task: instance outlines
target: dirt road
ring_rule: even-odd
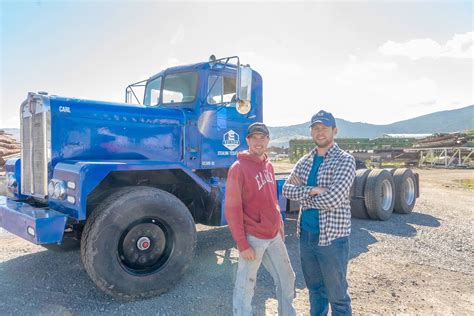
[[[394,215],[389,221],[383,222],[353,219],[351,238],[351,259],[349,269],[350,292],[355,315],[474,315],[474,253],[473,232],[474,190],[463,184],[462,180],[474,178],[474,171],[464,170],[420,170],[421,195],[411,215]],[[0,231],[0,314],[130,314],[191,315],[231,315],[231,300],[237,254],[227,228],[214,228],[198,225],[198,250],[193,265],[176,287],[160,297],[138,302],[122,302],[114,300],[97,291],[83,269],[78,251],[55,253],[30,244],[8,233]],[[295,215],[291,215],[286,222],[287,245],[297,277],[297,295],[295,303],[299,314],[307,315],[309,310],[308,293],[305,287],[298,255],[298,241],[295,236]],[[258,278],[254,304],[257,315],[276,315],[277,307],[271,276],[262,269]]]

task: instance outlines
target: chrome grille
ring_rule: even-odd
[[[48,165],[50,158],[50,114],[48,98],[30,92],[27,100],[21,105],[21,141],[22,145],[21,174],[21,193],[43,199],[47,198],[48,170]]]

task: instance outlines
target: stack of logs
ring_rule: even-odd
[[[12,135],[5,133],[5,131],[1,130],[0,131],[0,173],[3,173],[5,170],[5,164],[6,160],[20,155],[20,143],[15,139],[14,139]]]

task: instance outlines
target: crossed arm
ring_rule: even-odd
[[[289,178],[285,183],[283,190],[283,195],[289,199],[298,201],[309,208],[314,208],[329,211],[340,206],[345,200],[355,177],[355,161],[353,157],[347,156],[342,159],[333,173],[331,184],[327,187],[313,187],[304,185],[300,172],[301,168],[298,168],[299,163],[295,167]]]
[[[308,193],[308,195],[312,197],[325,192],[326,190],[327,192],[327,188],[321,187],[315,186],[317,187],[310,187],[310,189]],[[287,181],[288,183],[293,185],[296,186],[303,186],[303,183],[300,177],[295,174],[293,174]]]

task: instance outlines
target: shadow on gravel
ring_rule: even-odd
[[[220,289],[216,297],[209,296],[201,302],[204,304],[215,304],[213,300],[222,300],[221,308],[214,311],[216,315],[232,315],[232,293],[235,281],[235,276],[237,269],[238,253],[235,249],[235,244],[227,227],[223,227],[198,233],[198,245],[196,265],[193,269],[201,282],[210,282],[212,287]],[[291,262],[296,275],[296,289],[302,289],[306,288],[300,265],[298,246],[298,240],[296,236],[296,228],[297,214],[289,214],[285,222],[285,231],[286,239],[285,241]],[[265,309],[265,304],[268,299],[274,299],[276,302],[275,288],[272,277],[263,266],[259,269],[253,303],[255,315],[267,315],[271,313]],[[212,279],[205,279],[212,273]]]
[[[45,250],[32,254],[25,255],[0,264],[0,297],[9,298],[0,303],[0,313],[13,314],[44,314],[63,313],[67,311],[76,312],[90,309],[86,307],[101,309],[101,305],[108,300],[106,296],[97,292],[82,266],[79,250],[60,253]]]
[[[238,254],[234,247],[234,243],[227,226],[198,232],[198,241],[195,259],[184,277],[168,292],[158,297],[146,300],[131,302],[121,302],[105,295],[96,289],[83,268],[79,251],[60,252],[42,251],[14,258],[0,264],[0,314],[96,314],[100,312],[124,314],[209,315],[228,315],[232,313],[232,297]],[[441,226],[439,220],[429,215],[416,212],[408,215],[394,214],[390,220],[384,222],[378,221],[353,219],[351,239],[351,259],[369,250],[368,246],[378,241],[371,233],[376,232],[405,237],[412,237],[418,233],[413,225],[433,227]],[[285,223],[287,248],[296,276],[296,289],[304,289],[305,285],[301,269],[298,250],[298,240],[296,236],[296,225],[297,213],[289,214]],[[262,267],[258,275],[257,284],[253,303],[256,315],[264,315],[272,312],[266,310],[265,305],[268,299],[276,300],[272,276]]]
[[[221,227],[199,232],[195,259],[184,277],[168,292],[158,297],[146,300],[130,302],[122,302],[109,297],[97,290],[83,268],[79,251],[58,252],[45,250],[20,256],[0,264],[0,314],[95,314],[100,313],[172,315],[232,315],[232,295],[237,265],[238,254],[234,247],[234,243],[227,227]],[[257,284],[253,303],[256,316],[269,314],[265,307],[268,298],[276,300],[273,280],[269,273],[262,267],[258,275]],[[298,241],[295,235],[296,217],[292,216],[286,221],[287,247],[297,277],[296,286],[300,289],[305,287],[300,266],[298,251]]]
[[[417,235],[417,230],[413,225],[429,227],[439,227],[440,223],[439,219],[430,215],[415,211],[410,214],[400,214],[394,213],[390,219],[386,221],[364,220],[352,218],[351,247],[351,258],[355,258],[359,255],[368,251],[368,246],[377,242],[377,239],[370,233],[374,232],[403,237],[412,237]]]

